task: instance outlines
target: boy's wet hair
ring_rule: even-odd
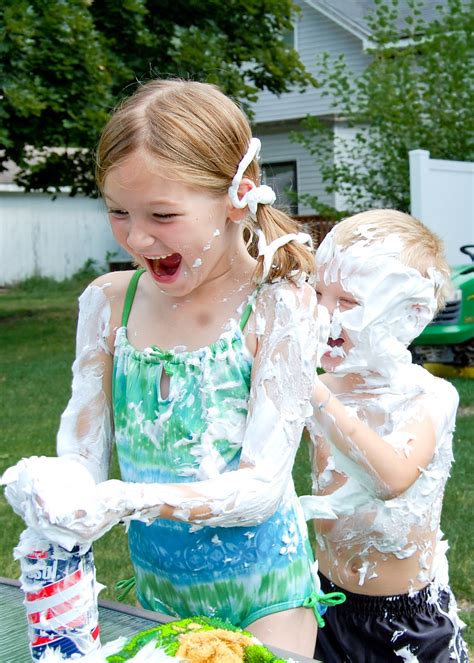
[[[392,233],[399,237],[403,245],[399,258],[402,263],[417,270],[425,277],[429,277],[432,269],[436,270],[443,278],[443,284],[436,288],[435,293],[438,311],[442,309],[451,290],[450,281],[450,269],[444,254],[444,246],[442,240],[419,220],[408,214],[394,209],[374,209],[359,213],[344,219],[335,226],[333,233],[334,240],[339,246],[346,247],[351,246],[361,239],[358,229],[362,226],[369,226],[374,240],[381,239]]]
[[[169,177],[216,195],[226,194],[241,160],[247,151],[252,135],[248,120],[238,105],[213,85],[192,81],[172,79],[151,81],[141,86],[117,108],[104,129],[97,149],[96,178],[101,191],[109,171],[122,163],[138,149],[150,156],[150,169],[157,163]],[[264,232],[267,243],[285,234],[298,231],[297,223],[282,211],[272,206],[259,204],[255,220],[249,217],[245,222],[251,253],[255,254],[255,229],[259,228]],[[267,280],[283,277],[295,277],[301,273],[311,274],[314,270],[314,260],[309,247],[291,241],[276,252]],[[243,174],[258,185],[261,181],[258,160],[254,159]],[[256,274],[257,280],[262,275],[263,262],[260,258]]]

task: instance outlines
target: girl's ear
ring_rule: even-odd
[[[242,208],[238,208],[234,207],[229,197],[229,203],[228,220],[235,222],[239,222],[247,216],[249,211],[247,205]],[[237,193],[240,201],[244,197],[246,193],[256,186],[249,178],[243,178],[238,188]]]

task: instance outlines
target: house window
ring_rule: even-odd
[[[280,207],[286,208],[290,214],[295,215],[298,213],[298,205],[296,200],[297,188],[297,175],[296,160],[291,162],[269,163],[262,164],[262,183],[271,186],[276,194],[276,204]]]

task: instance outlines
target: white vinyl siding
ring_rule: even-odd
[[[324,191],[320,175],[310,154],[300,145],[291,142],[288,135],[291,129],[298,126],[298,121],[310,114],[326,118],[329,122],[335,111],[326,97],[322,97],[318,88],[310,88],[302,94],[296,90],[277,96],[266,91],[261,93],[257,102],[253,105],[254,115],[254,134],[262,140],[262,163],[273,163],[295,161],[297,165],[297,190],[299,194],[317,195],[321,201],[333,206],[342,206],[344,201]],[[296,0],[301,9],[296,19],[297,49],[301,59],[311,74],[316,75],[315,61],[318,54],[328,52],[335,57],[343,53],[349,66],[356,75],[363,71],[370,60],[364,51],[362,38],[356,36],[303,0]],[[297,212],[301,215],[315,213],[309,206],[299,203]]]
[[[297,22],[296,26],[298,50],[301,59],[309,71],[315,76],[316,72],[314,64],[316,56],[321,53],[326,51],[336,56],[344,52],[348,64],[355,74],[361,72],[369,62],[368,56],[364,53],[362,40],[344,29],[303,1],[299,0],[301,11],[297,16]],[[253,107],[255,113],[254,122],[258,124],[262,123],[302,118],[308,114],[321,115],[326,115],[332,112],[328,99],[321,96],[320,91],[314,88],[310,88],[303,93],[296,90],[277,96],[266,91],[262,92]]]

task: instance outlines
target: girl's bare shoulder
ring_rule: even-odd
[[[110,307],[112,327],[119,326],[127,289],[135,270],[128,270],[126,271],[118,271],[105,274],[98,277],[88,285],[88,289],[92,289],[97,288],[101,290],[108,301]]]
[[[125,271],[116,271],[101,275],[91,282],[90,286],[95,286],[103,289],[105,294],[109,297],[115,296],[121,293],[125,293],[132,277],[136,270],[127,270]]]

